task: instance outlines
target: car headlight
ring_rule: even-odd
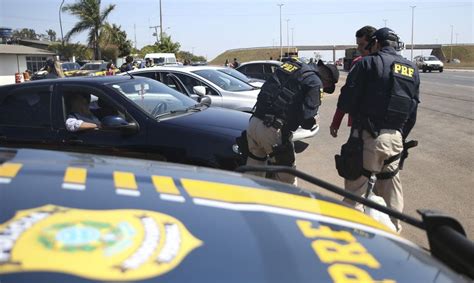
[[[233,144],[232,147],[232,151],[235,153],[241,155],[239,154],[243,154],[240,152],[239,146],[237,144]]]
[[[441,68],[442,67],[445,65],[442,63],[439,64]]]

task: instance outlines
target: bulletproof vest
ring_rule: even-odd
[[[288,61],[281,65],[269,79],[264,84],[258,96],[254,115],[260,118],[266,115],[273,115],[286,123],[297,124],[297,117],[299,110],[303,104],[304,100],[303,94],[306,90],[303,84],[303,79],[307,74],[309,72],[314,73],[316,72],[307,65],[297,61]],[[297,129],[297,125],[291,125],[291,130],[296,127]]]
[[[416,105],[416,80],[417,72],[415,67],[412,63],[398,55],[394,55],[382,52],[378,52],[374,57],[372,62],[375,66],[374,71],[369,79],[367,90],[367,95],[361,100],[360,111],[363,117],[368,117],[374,124],[376,128],[380,129],[384,128],[389,129],[402,129]]]

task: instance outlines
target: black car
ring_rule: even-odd
[[[5,146],[26,147],[105,154],[176,162],[231,170],[245,162],[234,141],[247,126],[250,114],[221,108],[209,108],[206,100],[200,103],[154,80],[141,77],[111,76],[109,77],[87,77],[37,81],[0,87],[0,145]],[[101,129],[71,132],[66,129],[65,122],[69,111],[72,94],[79,94],[91,95],[90,109],[102,122]]]
[[[283,62],[272,60],[265,60],[261,61],[252,61],[243,63],[235,69],[251,78],[260,79],[265,81],[272,76],[274,72]]]

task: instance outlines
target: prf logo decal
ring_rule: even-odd
[[[414,70],[413,68],[405,66],[400,64],[396,63],[394,65],[394,72],[397,74],[399,74],[406,77],[413,78]]]
[[[285,63],[281,65],[281,68],[285,71],[289,73],[291,73],[299,69],[299,67],[288,63]]]
[[[160,275],[173,269],[194,249],[202,245],[201,241],[193,236],[180,221],[170,216],[152,211],[136,210],[84,210],[49,205],[19,212],[13,218],[0,226],[0,274],[5,273],[35,271],[62,272],[97,280],[140,280]]]

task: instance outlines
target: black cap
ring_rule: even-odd
[[[390,41],[394,41],[398,42],[399,40],[399,36],[392,30],[388,28],[384,27],[379,29],[372,35],[372,39],[376,39],[379,41],[384,41],[388,40]]]
[[[329,70],[332,75],[332,81],[334,84],[338,82],[339,76],[339,72],[337,68],[334,64],[323,64],[325,63],[321,60],[320,59],[317,63],[318,68],[319,67],[323,67]]]
[[[330,87],[324,88],[324,92],[329,93],[333,93],[335,89],[335,85],[338,81],[339,77],[339,72],[337,68],[334,64],[323,64],[325,63],[321,60],[318,60],[317,64],[318,68],[326,68],[330,73],[332,78]]]

